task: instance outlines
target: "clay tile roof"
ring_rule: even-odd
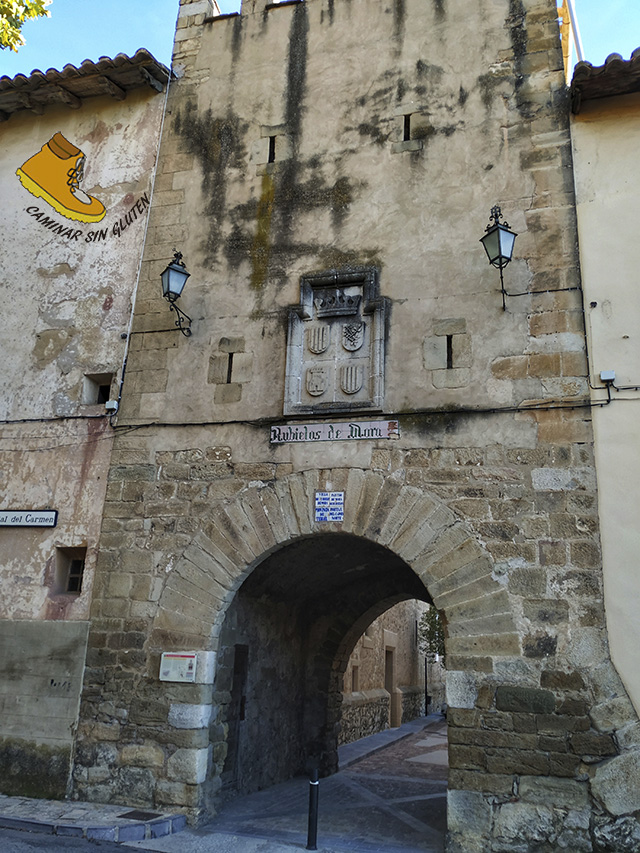
[[[594,67],[591,63],[584,61],[579,62],[575,67],[571,87],[571,93],[572,111],[578,114],[582,101],[640,92],[640,48],[636,48],[628,61],[619,54],[613,53],[609,55],[602,66]]]
[[[0,76],[0,121],[7,120],[12,114],[21,110],[30,110],[37,114],[42,114],[47,106],[55,104],[65,104],[72,108],[79,108],[86,98],[101,95],[109,95],[118,100],[123,100],[129,91],[142,87],[149,87],[158,92],[162,91],[170,77],[171,72],[145,49],[139,49],[132,58],[122,53],[113,58],[100,57],[96,62],[86,59],[77,67],[67,63],[61,71],[51,68],[44,72],[35,68],[28,77],[20,73],[13,77]]]

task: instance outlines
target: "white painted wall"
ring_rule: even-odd
[[[584,294],[594,400],[606,399],[606,392],[599,378],[601,370],[615,370],[617,387],[640,385],[640,232],[638,212],[640,193],[640,171],[638,167],[638,141],[640,137],[640,94],[584,102],[580,114],[573,117],[572,128],[580,249]],[[612,658],[638,711],[640,711],[640,669],[637,664],[637,652],[640,645],[640,396],[639,390],[612,391],[613,403],[607,407],[594,410],[595,449],[598,481],[606,612]]]

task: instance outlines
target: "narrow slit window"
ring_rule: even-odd
[[[446,355],[447,369],[453,369],[453,335],[446,335]]]
[[[276,154],[276,136],[270,136],[269,139],[268,162],[271,163],[275,162]]]
[[[229,353],[228,359],[227,372],[226,383],[230,385],[232,381],[233,361],[233,353]]]
[[[352,692],[359,692],[359,667],[354,665],[352,668]]]
[[[404,115],[403,136],[403,141],[409,141],[411,138],[411,114]]]
[[[55,580],[53,591],[56,594],[78,595],[82,592],[86,555],[86,548],[56,548],[56,557]]]

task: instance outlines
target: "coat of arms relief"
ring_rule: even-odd
[[[377,270],[361,269],[310,276],[301,278],[301,303],[290,310],[284,414],[330,411],[352,411],[378,409],[382,407],[384,380],[384,355],[387,303],[378,293]]]

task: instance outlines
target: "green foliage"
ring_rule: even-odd
[[[418,642],[420,652],[425,655],[430,662],[434,662],[436,654],[442,656],[445,654],[444,642],[445,635],[443,622],[438,610],[431,605],[424,613],[420,620],[418,627]]]
[[[46,8],[52,0],[0,0],[0,49],[9,49],[17,52],[18,48],[26,42],[21,33],[22,27],[27,20],[50,15]]]

